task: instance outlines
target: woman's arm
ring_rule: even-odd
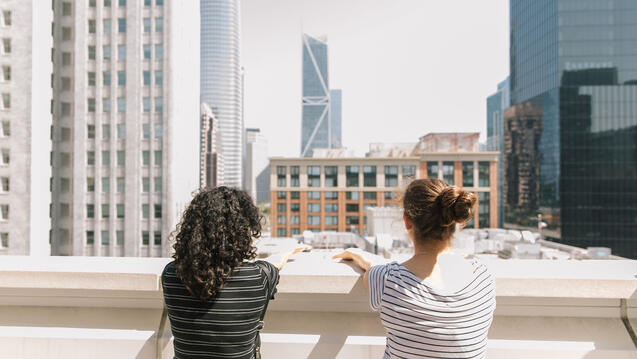
[[[265,260],[271,263],[280,271],[288,261],[291,256],[296,253],[311,249],[311,247],[307,245],[303,245],[297,247],[290,251],[278,254],[272,255],[264,259]]]
[[[333,256],[333,260],[334,259],[340,258],[344,260],[351,260],[359,267],[365,271],[363,276],[363,280],[365,287],[369,289],[369,285],[368,280],[369,270],[373,264],[373,260],[368,253],[361,250],[352,249],[348,249],[343,252],[337,254]]]

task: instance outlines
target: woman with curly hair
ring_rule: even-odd
[[[263,319],[269,300],[274,298],[279,278],[279,271],[291,255],[307,248],[301,246],[283,255],[275,266],[267,261],[252,261],[256,256],[256,249],[253,245],[253,239],[260,237],[262,216],[248,194],[240,190],[226,187],[217,187],[200,191],[192,200],[185,210],[174,234],[175,239],[173,261],[167,264],[162,274],[162,288],[174,339],[175,358],[220,358],[251,359],[259,356],[259,331],[263,326]]]
[[[476,196],[455,186],[450,186],[437,179],[420,179],[412,182],[403,195],[404,223],[414,248],[413,256],[403,263],[392,262],[382,265],[372,265],[372,258],[364,253],[348,250],[334,257],[352,261],[365,270],[364,283],[369,289],[370,305],[373,310],[379,312],[381,321],[387,332],[387,340],[384,358],[485,358],[487,334],[492,321],[495,307],[495,286],[494,279],[485,266],[476,261],[472,262],[450,252],[450,242],[457,224],[464,224],[471,219],[476,201]]]

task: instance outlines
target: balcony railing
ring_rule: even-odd
[[[164,311],[160,282],[161,271],[169,258],[31,257],[2,257],[0,264],[0,346],[4,358],[172,358],[170,327]],[[593,261],[495,260],[487,264],[496,277],[497,295],[496,317],[489,333],[488,358],[637,358],[637,348],[628,328],[637,328],[637,261],[625,260]],[[358,270],[350,265],[331,261],[327,253],[313,252],[295,255],[282,272],[277,298],[270,304],[262,336],[264,358],[381,358],[385,346],[384,331],[376,313],[371,312],[367,303],[367,294]]]

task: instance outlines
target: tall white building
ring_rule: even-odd
[[[199,170],[199,7],[197,1],[132,0],[76,1],[54,0],[54,37],[53,60],[54,64],[53,131],[52,255],[142,256],[166,256],[169,252],[168,235],[174,228],[179,215],[198,186]]]
[[[0,5],[0,254],[27,255],[48,255],[50,251],[48,243],[49,231],[49,206],[50,202],[49,181],[51,174],[49,162],[51,117],[49,109],[51,96],[50,76],[52,67],[50,54],[51,39],[49,26],[53,15],[50,7],[31,0],[1,0]]]
[[[253,128],[246,128],[246,184],[245,189],[257,203],[269,201],[270,197],[270,178],[267,139],[261,133],[259,129]]]
[[[201,134],[200,141],[200,188],[220,186],[223,182],[223,157],[220,152],[223,138],[218,128],[219,126],[218,121],[212,109],[206,104],[202,102],[201,107],[201,119],[200,130]]]
[[[242,105],[242,72],[240,62],[240,0],[200,0],[201,9],[201,102],[206,103],[213,109],[219,121],[219,129],[223,135],[222,153],[224,160],[224,176],[223,185],[242,188],[243,136],[244,127]]]

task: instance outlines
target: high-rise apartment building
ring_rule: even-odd
[[[240,0],[200,0],[201,20],[201,76],[200,80],[201,96],[201,102],[206,103],[215,110],[215,115],[219,122],[219,129],[223,135],[223,141],[221,153],[224,159],[224,174],[223,185],[235,187],[242,187],[243,175],[244,146],[243,97],[243,76],[240,59]]]
[[[510,102],[509,97],[509,80],[508,78],[497,85],[497,92],[487,98],[487,111],[486,115],[487,129],[487,151],[494,151],[499,152],[498,169],[498,187],[499,193],[503,193],[504,170],[503,165],[503,150],[504,146],[503,125],[503,113],[505,109],[509,107]],[[503,196],[499,196],[498,210],[499,214],[499,220],[498,227],[503,227],[503,206],[504,208]]]
[[[342,146],[341,129],[341,90],[330,91],[328,71],[328,46],[326,37],[312,37],[303,33],[302,82],[302,115],[301,138],[301,157],[311,157],[313,148],[338,148]],[[332,104],[331,96],[335,96]],[[332,115],[332,110],[336,112]]]
[[[201,103],[200,146],[200,188],[211,187],[215,187],[221,184],[223,180],[223,157],[220,152],[223,138],[219,129],[218,121],[214,114],[214,112],[207,104]]]
[[[164,256],[169,253],[168,235],[174,228],[178,215],[191,198],[191,192],[198,187],[199,153],[198,143],[199,131],[199,3],[156,0],[138,0],[76,1],[54,0],[53,47],[53,104],[52,255]]]
[[[559,241],[581,247],[594,246],[609,246],[615,254],[637,258],[637,179],[637,54],[634,50],[637,42],[637,2],[626,0],[594,1],[547,0],[539,1],[510,0],[510,85],[511,107],[504,111],[505,223],[536,228],[539,213],[548,225],[545,235]]]
[[[258,128],[246,128],[246,167],[245,165],[246,184],[245,189],[258,204],[269,201],[270,197],[270,174],[268,156],[267,140]]]
[[[49,181],[51,172],[49,162],[51,117],[49,111],[51,95],[50,77],[52,68],[50,59],[51,37],[47,24],[51,23],[53,14],[51,8],[30,0],[2,0],[0,4],[0,255],[48,255],[50,251],[48,243],[49,233],[49,206],[50,202]]]

